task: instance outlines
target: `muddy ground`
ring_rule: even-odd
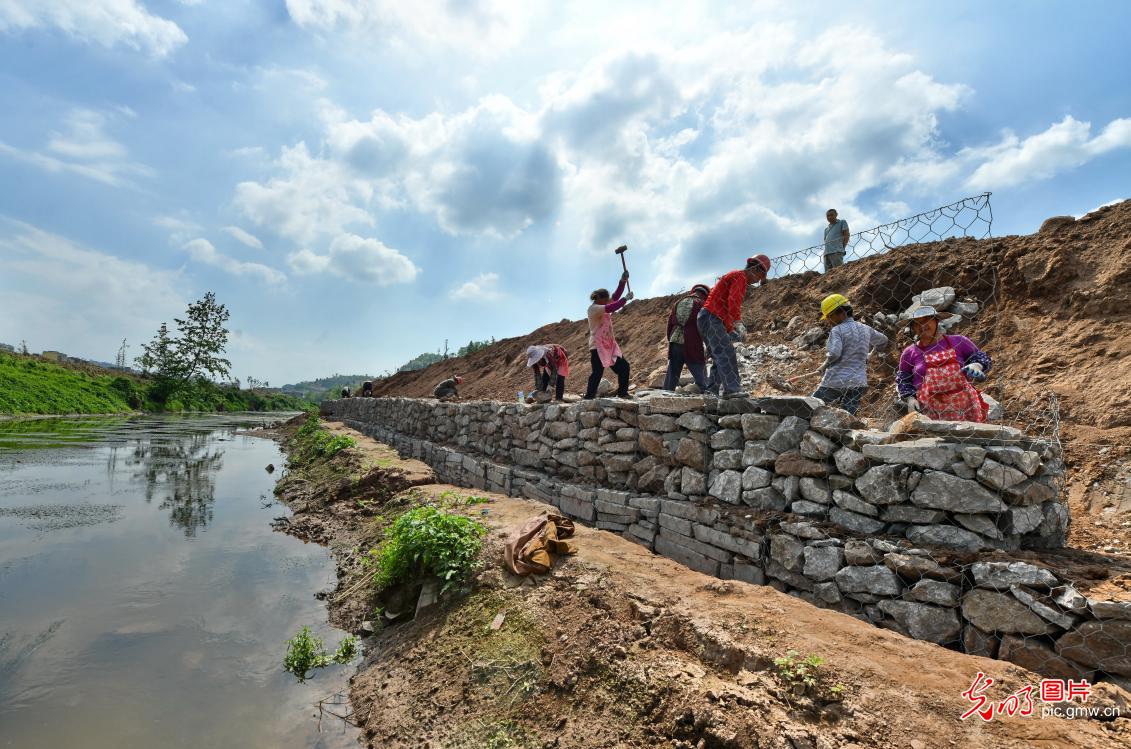
[[[536,502],[477,492],[486,502],[467,503],[468,490],[435,483],[430,469],[338,424],[331,430],[353,436],[359,443],[330,460],[288,469],[276,492],[295,512],[279,529],[332,547],[339,566],[339,587],[327,595],[332,623],[351,631],[362,631],[364,621],[379,623],[376,633],[364,639],[365,655],[351,686],[352,713],[369,747],[510,747],[746,749],[756,747],[782,749],[984,747],[1131,747],[1131,719],[1108,721],[1030,717],[958,720],[971,704],[962,696],[980,669],[997,680],[988,695],[999,700],[1040,678],[1012,664],[969,656],[899,636],[763,587],[705,577],[610,533],[578,527],[576,556],[562,558],[546,577],[518,578],[502,569],[502,545],[509,531],[547,507]],[[362,553],[380,541],[383,529],[402,510],[429,501],[476,517],[488,527],[479,569],[464,594],[441,600],[412,619],[412,601],[375,597]],[[795,688],[774,659],[821,658],[812,687]],[[1131,718],[1130,694],[1099,684],[1090,704],[1118,705]],[[401,615],[385,625],[374,609],[381,604]]]

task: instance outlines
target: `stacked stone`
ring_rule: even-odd
[[[981,655],[1009,660],[1044,674],[1064,678],[1093,678],[1098,671],[1131,677],[1131,603],[1088,600],[1054,572],[1023,561],[979,560],[921,548],[927,546],[974,549],[1061,544],[1068,512],[1056,502],[1056,479],[1064,468],[1057,448],[1003,427],[926,421],[912,426],[922,437],[898,443],[891,434],[863,431],[850,415],[806,398],[713,399],[659,396],[634,402],[599,400],[569,406],[471,403],[449,404],[403,399],[353,399],[324,403],[323,412],[432,466],[442,482],[544,501],[577,520],[615,532],[705,574],[770,586],[820,606],[835,609],[913,637]]]

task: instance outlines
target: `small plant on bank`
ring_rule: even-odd
[[[297,677],[300,682],[305,682],[312,671],[328,666],[333,663],[346,665],[357,655],[357,637],[350,635],[343,639],[334,653],[330,654],[326,649],[323,639],[312,634],[309,627],[303,626],[299,633],[293,638],[287,641],[287,652],[284,659],[284,669]]]
[[[473,571],[486,529],[483,525],[468,517],[426,505],[408,511],[396,519],[387,531],[385,540],[380,547],[370,552],[378,565],[375,581],[378,590],[428,574],[438,577],[443,581],[441,592],[446,592],[462,583]]]
[[[350,437],[343,435],[335,436],[322,426],[319,417],[315,414],[309,414],[306,421],[296,433],[295,437],[297,449],[296,453],[300,458],[300,462],[315,459],[319,457],[331,458],[342,450],[356,446],[356,441]]]
[[[845,695],[846,687],[839,683],[828,685],[828,672],[823,668],[824,660],[816,655],[808,655],[802,659],[796,650],[788,650],[785,656],[773,659],[777,678],[787,686],[796,694],[819,698],[829,701],[841,701]]]

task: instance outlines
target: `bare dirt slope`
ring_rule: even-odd
[[[1095,516],[1101,526],[1078,522],[1073,527],[1073,542],[1085,547],[1118,550],[1131,547],[1131,356],[1131,201],[1125,201],[1080,218],[1050,220],[1037,234],[980,240],[952,239],[904,247],[850,263],[825,275],[810,272],[775,279],[753,293],[744,306],[744,321],[751,332],[750,343],[788,343],[813,321],[820,299],[831,292],[845,293],[855,306],[858,319],[869,320],[874,312],[897,313],[907,309],[914,294],[936,286],[954,286],[960,296],[980,300],[986,309],[955,330],[979,342],[996,363],[989,388],[1019,402],[1051,391],[1057,395],[1070,475],[1070,495],[1076,517]],[[465,378],[462,397],[509,400],[532,384],[523,354],[528,345],[555,341],[568,349],[574,369],[566,390],[581,393],[588,373],[587,323],[582,319],[549,324],[521,337],[502,340],[474,354],[394,376],[377,384],[377,394],[429,397],[434,384],[456,372]],[[632,367],[633,383],[643,385],[651,372],[666,362],[664,334],[668,309],[676,297],[662,297],[631,302],[616,318],[617,337]],[[897,350],[911,341],[900,337],[893,352],[872,367],[873,390],[894,394],[892,371]],[[814,368],[823,356],[819,348],[790,366],[797,373]],[[805,322],[787,330],[787,322],[798,316]],[[588,304],[581,298],[579,312]]]
[[[981,669],[997,680],[988,695],[1000,699],[1040,678],[1011,664],[967,656],[871,627],[847,616],[816,608],[766,587],[720,581],[695,573],[610,533],[582,527],[577,532],[578,555],[562,559],[548,576],[522,579],[508,574],[501,566],[501,547],[509,530],[547,508],[539,503],[487,494],[487,504],[453,504],[465,490],[429,482],[425,465],[400,459],[362,435],[337,425],[333,431],[352,434],[360,445],[335,457],[344,470],[368,465],[372,475],[396,475],[416,485],[404,493],[376,492],[374,482],[355,482],[357,494],[339,491],[343,481],[320,482],[311,476],[288,483],[280,496],[296,509],[290,531],[335,545],[343,570],[332,603],[332,618],[353,630],[375,601],[348,549],[373,543],[380,518],[406,502],[438,501],[476,516],[490,528],[481,559],[484,565],[467,596],[439,602],[408,623],[391,625],[367,640],[366,657],[350,688],[355,717],[370,747],[505,747],[540,748],[672,747],[678,749],[913,747],[1131,747],[1131,720],[1108,722],[1030,717],[959,721],[969,704],[961,695]],[[816,687],[803,694],[789,687],[773,661],[790,653],[821,658]],[[1092,700],[1125,699],[1108,684]],[[501,627],[489,628],[501,613]]]

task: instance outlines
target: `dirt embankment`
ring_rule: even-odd
[[[576,537],[578,555],[562,559],[546,577],[518,579],[501,569],[501,547],[509,530],[547,507],[534,502],[483,493],[487,503],[467,504],[466,491],[434,482],[426,465],[398,459],[391,450],[339,425],[333,431],[351,434],[359,444],[332,459],[291,471],[280,481],[278,495],[295,510],[284,530],[332,546],[340,564],[339,586],[330,598],[332,621],[355,632],[377,604],[357,552],[379,542],[383,527],[399,512],[421,502],[435,502],[475,516],[489,527],[478,572],[466,596],[442,600],[409,622],[391,624],[366,640],[365,658],[350,686],[354,715],[369,747],[485,747],[544,748],[673,747],[677,749],[783,749],[983,747],[1131,747],[1131,720],[1108,722],[1030,717],[958,720],[971,704],[961,696],[981,669],[996,680],[988,695],[999,700],[1040,678],[1011,664],[963,655],[866,625],[850,617],[814,607],[765,587],[719,581],[691,571],[610,533],[580,527]],[[819,657],[813,688],[794,689],[777,659]],[[1089,704],[1122,699],[1110,685],[1102,685]]]
[[[959,295],[980,301],[984,310],[955,330],[976,340],[993,358],[995,366],[988,388],[1016,403],[1055,392],[1059,406],[1059,423],[1069,470],[1069,496],[1075,519],[1070,536],[1074,546],[1110,552],[1131,551],[1131,292],[1131,200],[1099,210],[1080,219],[1052,219],[1037,234],[986,239],[952,239],[904,247],[849,263],[824,275],[812,272],[777,278],[752,293],[742,312],[752,343],[790,344],[799,332],[813,323],[820,298],[837,291],[849,296],[860,320],[868,321],[875,312],[899,313],[908,307],[914,294],[937,286],[953,286]],[[465,378],[460,395],[467,399],[514,400],[517,391],[530,389],[532,379],[523,356],[528,345],[555,342],[568,349],[574,369],[566,390],[581,393],[588,373],[587,324],[583,318],[550,324],[521,337],[504,339],[473,354],[394,376],[377,384],[377,395],[429,397],[435,384],[456,372]],[[616,318],[617,337],[632,368],[632,382],[643,387],[650,373],[667,362],[664,334],[668,311],[676,296],[633,301]],[[872,367],[873,392],[894,395],[894,351]],[[785,365],[776,365],[775,372],[790,374],[814,369],[824,356],[820,347]],[[1050,415],[1042,412],[1033,428],[1047,430]],[[911,342],[903,336],[896,341],[896,349]]]

